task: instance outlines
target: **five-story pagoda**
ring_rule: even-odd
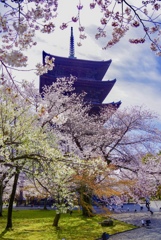
[[[120,101],[115,103],[103,103],[103,102],[113,87],[117,79],[111,80],[103,80],[104,77],[112,61],[113,60],[101,61],[96,61],[77,59],[74,53],[74,43],[73,28],[71,28],[70,45],[70,54],[68,58],[52,55],[43,51],[43,64],[46,56],[55,57],[55,66],[53,70],[40,76],[40,93],[42,93],[44,85],[48,86],[55,82],[57,78],[74,76],[77,80],[74,83],[75,92],[80,93],[85,92],[86,94],[84,100],[85,101],[92,104],[92,112],[98,113],[100,108],[107,106],[111,106],[115,108],[119,107],[121,103]]]

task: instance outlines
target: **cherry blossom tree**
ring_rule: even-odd
[[[16,89],[10,82],[4,84],[0,86],[1,97],[0,98],[0,162],[1,166],[12,170],[13,181],[13,185],[11,190],[8,211],[8,219],[6,228],[12,228],[12,213],[13,203],[15,196],[18,180],[20,172],[24,171],[28,172],[33,164],[41,166],[42,164],[46,164],[51,161],[51,159],[59,158],[60,154],[56,146],[55,141],[54,134],[51,135],[49,140],[49,134],[46,132],[51,132],[51,128],[42,127],[39,114],[35,111],[34,98],[31,103],[31,96],[29,99],[29,94],[27,91],[26,96],[23,88],[27,90],[27,85],[23,85],[21,92]]]
[[[136,107],[122,110],[120,109],[116,110],[112,108],[104,108],[102,112],[98,115],[93,115],[89,114],[91,106],[84,105],[83,101],[79,102],[78,98],[75,94],[71,95],[63,94],[65,95],[61,98],[57,96],[55,87],[59,85],[59,89],[62,89],[62,93],[67,91],[67,87],[63,88],[61,85],[65,79],[59,79],[58,82],[49,87],[44,90],[44,98],[42,99],[41,108],[44,114],[44,123],[52,123],[59,139],[60,144],[65,153],[73,153],[87,163],[93,159],[93,167],[90,168],[98,169],[99,163],[95,164],[94,159],[103,159],[99,161],[106,162],[106,171],[108,171],[108,167],[115,166],[115,171],[110,171],[116,179],[120,179],[126,181],[126,191],[122,189],[122,193],[128,192],[128,196],[137,199],[137,200],[149,192],[154,193],[154,191],[156,184],[152,184],[149,186],[147,180],[147,191],[139,195],[134,186],[128,189],[128,183],[135,182],[135,186],[143,187],[145,183],[145,179],[149,179],[149,174],[144,171],[144,176],[142,171],[145,169],[141,159],[148,152],[156,152],[160,149],[161,137],[160,131],[156,127],[154,123],[157,118],[157,116],[153,113],[140,107]],[[84,190],[84,200],[88,198],[90,202],[91,192],[91,186],[90,191]],[[81,179],[80,184],[86,179],[86,181],[90,179],[90,173],[87,174],[88,178],[85,178],[85,175],[80,176],[78,172],[78,179]],[[85,212],[89,214],[90,205],[85,204],[85,200],[82,203],[82,207],[87,206]],[[92,194],[96,193],[96,181],[93,185]],[[127,172],[131,172],[132,179],[125,176],[128,176]],[[99,179],[99,172],[97,176],[95,176],[95,181]],[[106,191],[107,197],[111,191]],[[73,88],[69,85],[68,91]],[[72,83],[68,78],[67,83]],[[148,181],[155,183],[155,178],[153,181]],[[105,196],[105,192],[101,195]],[[105,171],[103,174],[106,175]]]
[[[41,168],[33,177],[29,176],[30,180],[32,178],[36,189],[39,193],[45,196],[51,196],[54,200],[54,206],[56,213],[53,223],[53,227],[58,227],[59,221],[62,213],[72,212],[74,208],[82,207],[83,215],[93,216],[94,214],[92,207],[93,206],[88,203],[92,201],[92,196],[95,195],[100,197],[104,196],[109,198],[114,195],[119,197],[126,190],[127,186],[131,186],[134,182],[128,179],[125,180],[116,178],[115,170],[116,170],[114,165],[107,166],[107,163],[100,158],[83,159],[76,155],[71,153],[69,153],[64,155],[62,159],[52,162],[45,167],[45,169]],[[105,212],[108,212],[107,208]]]
[[[87,205],[87,197],[88,195],[83,187],[88,184],[89,189],[89,181],[91,186],[90,188],[90,192],[101,195],[101,192],[105,192],[105,189],[110,189],[111,183],[111,179],[109,184],[104,184],[104,188],[98,187],[94,189],[96,179],[103,173],[105,179],[109,178],[111,169],[111,175],[115,168],[110,166],[108,167],[106,162],[95,151],[95,155],[89,156],[90,149],[88,145],[86,149],[81,149],[81,144],[79,144],[79,138],[75,133],[75,138],[73,139],[74,132],[79,131],[80,135],[83,134],[85,138],[90,136],[92,132],[96,130],[97,124],[95,121],[98,118],[90,115],[89,114],[91,106],[84,103],[83,98],[84,95],[76,95],[73,91],[73,81],[76,80],[72,77],[70,78],[65,78],[59,79],[49,87],[44,87],[43,98],[39,99],[37,106],[37,111],[40,117],[40,122],[42,127],[48,126],[52,126],[54,134],[57,136],[59,147],[63,154],[62,159],[55,160],[48,165],[37,169],[37,174],[33,176],[33,181],[37,190],[39,190],[41,194],[52,196],[56,201],[56,211],[57,213],[53,225],[57,226],[62,212],[66,212],[69,208],[71,209],[76,205],[74,205],[78,199],[81,199],[80,203],[84,211],[90,212],[93,215],[89,205]],[[120,194],[119,191],[110,190],[108,195],[115,193]],[[114,112],[110,109],[109,116]],[[105,122],[101,121],[102,125]],[[36,170],[35,164],[34,169]],[[101,180],[102,184],[103,180]]]
[[[74,199],[81,199],[81,204],[85,212],[90,212],[90,202],[88,201],[93,194],[109,197],[114,194],[122,197],[127,191],[130,196],[139,196],[134,186],[133,182],[143,184],[141,170],[146,168],[140,167],[142,163],[139,159],[139,155],[143,155],[150,151],[155,151],[157,142],[159,148],[161,134],[153,124],[155,115],[139,107],[133,109],[115,110],[109,108],[105,109],[98,115],[91,115],[89,112],[92,106],[85,104],[82,95],[78,96],[73,92],[73,81],[76,80],[73,77],[69,78],[58,79],[52,86],[44,88],[43,99],[40,95],[35,98],[34,90],[29,83],[23,83],[23,88],[19,92],[14,84],[11,89],[10,82],[2,84],[1,117],[2,133],[1,164],[15,170],[15,189],[18,177],[20,171],[25,171],[36,180],[37,184],[49,194],[57,200],[57,213],[54,225],[58,224],[60,214],[69,208],[74,206]],[[134,175],[136,171],[141,174],[135,175],[135,179],[126,177],[127,171],[130,171]],[[58,150],[55,144],[56,141],[60,149]],[[152,191],[152,183],[148,192]],[[116,188],[120,185],[120,191]],[[14,189],[13,197],[16,194]],[[153,193],[155,188],[153,184]],[[64,204],[66,200],[68,205]],[[87,189],[83,188],[87,185]]]
[[[144,202],[147,209],[152,215],[153,213],[152,209],[151,211],[150,203],[150,199],[153,198],[153,199],[157,197],[158,199],[160,192],[159,194],[161,184],[160,173],[160,157],[157,153],[153,154],[149,154],[149,153],[144,156],[140,156],[139,153],[135,159],[135,162],[132,164],[129,162],[126,163],[126,168],[119,168],[119,177],[129,180],[132,180],[136,183],[130,186],[128,186],[122,197],[123,200],[133,199],[136,203],[142,203]]]
[[[94,37],[97,39],[102,38],[107,38],[107,45],[102,47],[105,49],[111,47],[117,43],[131,28],[135,28],[134,34],[133,38],[128,39],[130,43],[139,44],[143,44],[146,40],[150,41],[150,48],[159,56],[161,51],[160,46],[160,0],[148,1],[138,1],[135,4],[133,1],[119,0],[113,0],[109,1],[105,0],[91,0],[85,3],[83,0],[78,0],[77,3],[73,3],[73,9],[75,9],[75,15],[66,20],[64,15],[64,22],[59,26],[54,23],[55,18],[59,17],[59,0],[39,1],[31,0],[33,1],[23,0],[17,1],[1,0],[1,8],[3,8],[0,18],[0,25],[3,45],[0,50],[1,56],[1,61],[3,61],[11,66],[26,66],[27,57],[21,52],[37,44],[36,35],[37,32],[46,33],[50,33],[54,31],[56,27],[59,27],[64,30],[72,23],[77,25],[80,33],[78,46],[81,46],[82,40],[86,38],[86,26],[82,26],[82,13],[88,9],[94,16],[98,13],[100,14],[99,21],[95,23],[98,27]],[[109,39],[109,28],[111,32],[111,36]]]

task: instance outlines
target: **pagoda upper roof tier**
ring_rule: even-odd
[[[48,56],[55,58],[55,66],[52,71],[49,71],[48,74],[53,76],[54,77],[64,77],[64,76],[68,77],[71,75],[72,75],[78,78],[77,79],[81,78],[94,80],[101,81],[105,75],[112,61],[112,60],[103,61],[99,61],[85,60],[74,58],[67,58],[53,55],[49,54],[44,51],[43,52],[43,65],[45,62],[45,57]]]

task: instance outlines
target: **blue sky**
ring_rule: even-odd
[[[157,57],[150,49],[150,44],[149,42],[139,45],[133,45],[128,42],[128,38],[132,36],[134,30],[129,31],[116,46],[106,50],[102,50],[102,47],[106,45],[106,39],[95,40],[94,34],[98,26],[93,20],[93,16],[90,12],[86,13],[86,11],[82,17],[83,23],[86,27],[87,40],[83,40],[83,47],[78,47],[77,45],[79,33],[78,33],[76,24],[69,25],[69,27],[63,31],[59,29],[60,22],[65,22],[69,20],[72,14],[74,15],[74,5],[68,6],[67,3],[61,0],[60,5],[61,13],[60,11],[58,17],[56,20],[57,27],[55,32],[49,35],[45,34],[39,34],[37,37],[38,45],[27,53],[29,57],[29,67],[33,68],[36,63],[42,61],[42,52],[43,50],[51,54],[65,57],[69,56],[70,27],[73,26],[74,30],[75,48],[75,56],[80,59],[97,60],[105,60],[112,59],[112,63],[103,80],[111,80],[116,78],[118,80],[104,102],[122,101],[121,108],[137,105],[146,107],[150,110],[157,112],[157,114],[161,114],[161,110],[160,106],[161,100],[161,57]],[[35,80],[37,87],[39,83],[39,78],[29,73],[28,78],[36,79]],[[94,20],[99,19],[100,13],[94,15]]]

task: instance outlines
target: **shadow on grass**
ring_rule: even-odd
[[[7,230],[6,228],[5,230],[1,232],[0,237],[0,239],[4,239],[3,236],[9,231],[13,229]],[[5,238],[5,240],[13,240],[13,238]]]

